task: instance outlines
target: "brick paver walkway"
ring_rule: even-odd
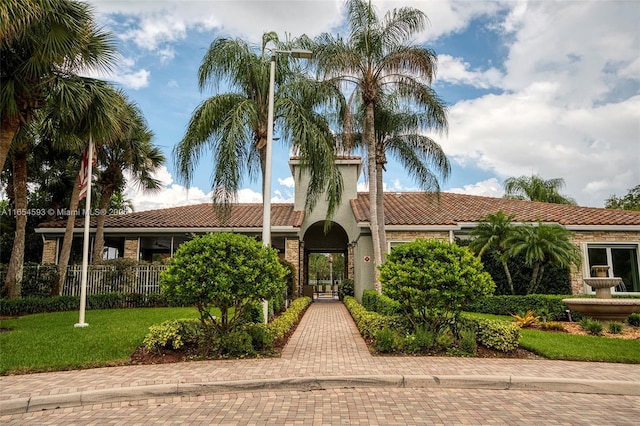
[[[592,395],[550,392],[537,392],[455,389],[409,389],[369,388],[362,386],[354,389],[330,389],[305,392],[286,389],[260,392],[230,392],[226,394],[157,398],[138,401],[116,402],[0,417],[0,422],[55,424],[70,422],[102,424],[95,419],[110,419],[115,423],[126,414],[129,424],[163,421],[162,414],[185,423],[232,424],[293,424],[302,419],[304,424],[394,424],[520,422],[534,415],[545,415],[539,420],[553,418],[557,422],[572,423],[571,416],[579,414],[585,423],[633,424],[630,420],[640,418],[640,397],[620,395]],[[640,384],[640,365],[537,360],[430,357],[371,356],[346,308],[341,303],[317,302],[311,305],[284,350],[281,358],[192,362],[160,365],[115,367],[74,371],[0,377],[0,402],[49,395],[53,398],[81,392],[154,385],[208,383],[239,380],[345,376],[405,375],[484,377],[489,376],[523,376],[554,380],[590,379]]]

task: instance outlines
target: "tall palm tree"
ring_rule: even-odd
[[[504,244],[508,249],[510,256],[523,255],[526,265],[532,267],[532,276],[527,290],[527,294],[535,293],[541,282],[546,265],[553,265],[561,267],[569,267],[573,265],[580,266],[581,258],[579,249],[572,241],[572,232],[557,224],[546,224],[539,222],[536,226],[527,224],[516,228],[506,240]]]
[[[436,130],[446,130],[447,122],[442,103],[430,86],[435,74],[437,59],[435,52],[423,47],[410,45],[411,39],[427,25],[427,17],[421,11],[407,7],[392,10],[380,18],[369,3],[363,0],[350,0],[347,5],[347,18],[350,32],[347,40],[337,35],[325,33],[315,39],[313,48],[316,56],[317,71],[322,78],[329,81],[340,81],[357,89],[365,111],[363,130],[363,139],[368,151],[368,169],[370,220],[373,243],[374,288],[381,292],[378,269],[382,261],[382,254],[386,248],[381,245],[380,236],[384,229],[384,223],[380,218],[378,198],[383,188],[378,188],[375,122],[375,106],[384,93],[395,93],[401,98],[423,111],[429,126]]]
[[[127,130],[127,114],[128,106],[124,95],[105,82],[86,78],[76,77],[75,85],[68,83],[57,86],[51,99],[71,98],[77,101],[68,105],[55,101],[51,101],[47,108],[44,132],[55,141],[76,155],[70,155],[70,160],[79,165],[80,160],[90,138],[92,139],[97,150],[104,145],[124,137]],[[74,185],[70,200],[69,211],[63,242],[58,258],[58,275],[55,283],[52,287],[52,295],[61,294],[71,253],[76,214],[80,202],[79,197],[80,193],[78,185]]]
[[[254,179],[259,169],[264,175],[267,136],[270,57],[265,54],[267,43],[274,43],[279,49],[287,49],[287,45],[280,43],[274,33],[268,33],[263,36],[262,50],[258,51],[244,41],[219,38],[212,42],[202,61],[198,74],[199,84],[201,91],[211,87],[217,91],[219,83],[227,83],[230,92],[216,94],[200,104],[194,112],[184,136],[173,151],[179,175],[188,186],[193,176],[194,169],[203,151],[208,148],[214,153],[213,175],[213,200],[215,205],[226,207],[234,200],[245,173]],[[334,166],[335,146],[327,120],[317,111],[320,107],[337,104],[339,93],[329,85],[315,82],[305,77],[292,59],[282,56],[277,61],[275,87],[274,120],[283,141],[291,144],[293,149],[301,158],[301,162],[311,175],[311,185],[308,191],[307,207],[312,208],[318,195],[326,188],[334,190],[329,205],[329,214],[333,212],[341,196],[342,181]],[[265,194],[263,182],[264,202],[269,202],[270,194]]]
[[[511,294],[515,295],[514,285],[508,264],[509,252],[506,242],[514,231],[514,227],[512,223],[515,215],[507,215],[501,210],[494,214],[489,214],[480,220],[480,222],[470,233],[472,240],[469,247],[473,251],[480,257],[491,250],[498,261],[499,260],[502,265],[506,275]]]
[[[504,183],[505,194],[504,198],[545,202],[559,204],[563,204],[576,205],[576,201],[571,198],[560,194],[560,191],[565,185],[563,178],[557,178],[546,180],[536,174],[531,176],[510,177],[506,179]]]
[[[165,158],[161,151],[151,143],[153,135],[148,128],[141,111],[136,105],[128,103],[128,107],[123,110],[122,121],[126,123],[125,135],[98,147],[98,176],[97,185],[101,189],[98,206],[99,213],[96,217],[96,231],[94,243],[93,256],[94,261],[102,259],[102,254],[104,246],[104,225],[107,211],[115,193],[122,190],[126,182],[124,171],[128,170],[134,183],[138,185],[144,190],[157,190],[161,188],[161,182],[153,177],[153,173],[163,164]]]
[[[35,111],[44,107],[50,87],[65,81],[66,76],[88,69],[108,69],[114,60],[116,51],[114,41],[110,34],[98,29],[93,19],[92,8],[85,2],[73,0],[28,0],[24,1],[2,1],[0,8],[0,62],[0,114],[1,118],[0,137],[0,171],[3,167],[13,139],[20,126],[29,123]]]

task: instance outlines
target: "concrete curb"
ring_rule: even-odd
[[[179,383],[94,390],[65,394],[38,396],[0,401],[0,416],[38,411],[117,402],[169,397],[270,390],[291,390],[306,391],[341,388],[369,388],[373,387],[396,388],[446,388],[535,391],[640,396],[640,382],[550,378],[518,376],[462,376],[444,375],[440,376],[428,375],[372,375],[370,376],[331,376],[300,378],[287,378],[199,383]]]

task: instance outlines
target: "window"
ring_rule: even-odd
[[[588,245],[588,261],[589,271],[593,265],[607,265],[610,267],[609,272],[609,277],[622,277],[623,284],[615,288],[613,292],[640,292],[640,283],[638,259],[638,245]]]

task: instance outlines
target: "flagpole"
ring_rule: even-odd
[[[92,167],[93,159],[93,147],[92,136],[90,133],[89,137],[88,158],[86,190],[85,212],[84,221],[83,252],[81,276],[81,290],[80,301],[79,322],[74,325],[74,327],[79,328],[87,327],[90,325],[85,322],[86,299],[88,271],[89,238],[90,222],[91,200]]]

